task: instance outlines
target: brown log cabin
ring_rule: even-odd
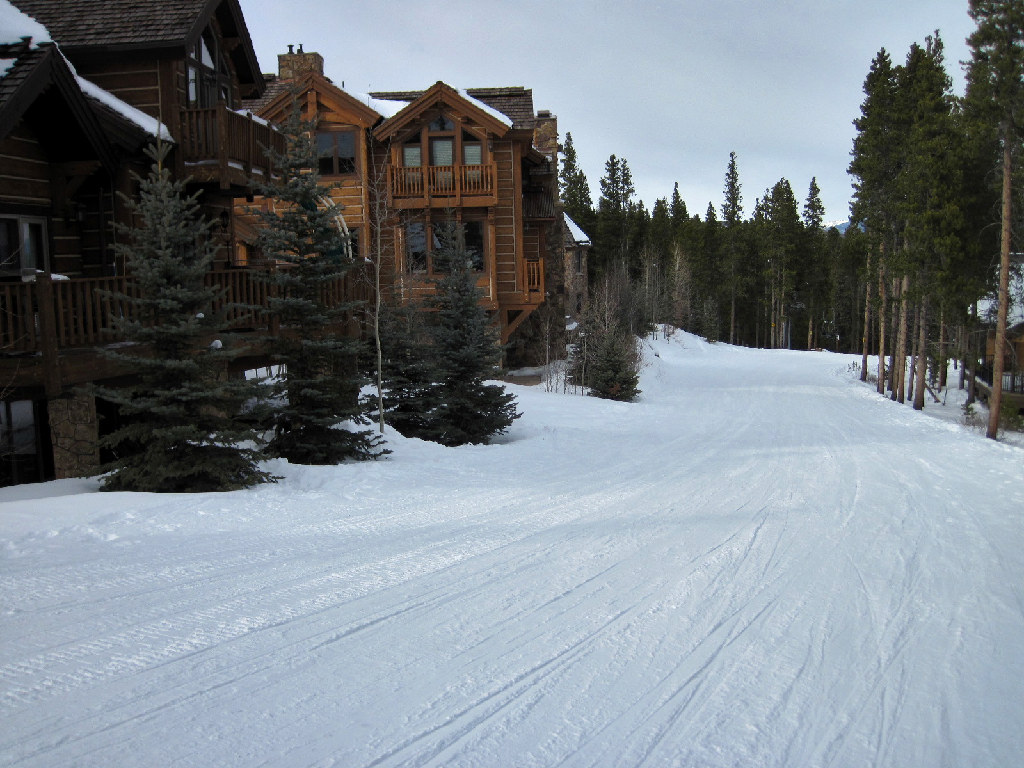
[[[384,300],[403,302],[430,294],[437,274],[432,257],[435,228],[453,221],[461,225],[467,249],[471,252],[483,303],[499,324],[502,344],[509,344],[517,330],[545,300],[545,260],[562,242],[556,211],[557,126],[551,113],[535,114],[531,90],[521,87],[457,90],[440,81],[424,91],[380,92],[356,97],[324,77],[321,55],[292,48],[279,57],[279,76],[270,76],[267,95],[246,105],[273,124],[282,124],[297,103],[303,120],[316,123],[320,152],[320,173],[364,257],[380,260]]]
[[[289,71],[300,60],[283,56],[282,75],[268,88],[259,70],[238,0],[0,0],[25,14],[30,30],[0,44],[0,485],[90,474],[98,469],[103,404],[81,391],[81,385],[126,376],[98,353],[98,347],[113,342],[111,318],[124,310],[102,292],[127,289],[132,279],[114,251],[131,217],[125,200],[138,190],[133,174],[145,174],[151,163],[142,150],[160,136],[172,143],[170,166],[199,196],[204,214],[216,221],[215,234],[224,246],[210,278],[228,290],[225,301],[260,305],[260,283],[251,277],[253,231],[237,203],[251,199],[252,181],[271,172],[264,148],[283,149],[283,138],[265,121],[251,117],[255,109],[275,121],[285,115],[297,85],[306,115],[319,119],[320,169],[343,208],[344,223],[362,256],[383,252],[386,296],[398,299],[431,290],[431,227],[450,218],[465,225],[469,246],[479,252],[479,283],[506,343],[545,299],[545,255],[562,241],[555,214],[557,133],[553,116],[534,114],[530,90],[519,87],[459,92],[440,82],[424,92],[391,93],[375,101],[346,94],[323,76],[322,66]],[[369,297],[365,280],[354,276],[336,292],[345,299]],[[235,330],[262,330],[258,311],[233,314]],[[239,364],[259,363],[258,348]],[[561,279],[548,268],[548,284]]]
[[[169,162],[190,193],[199,191],[203,214],[216,222],[215,235],[226,246],[209,279],[228,288],[226,301],[255,296],[250,271],[230,269],[233,199],[250,191],[250,179],[270,172],[264,146],[283,148],[282,136],[269,126],[239,111],[243,99],[260,97],[265,87],[237,0],[0,0],[25,23],[12,40],[0,40],[0,295],[0,485],[92,473],[99,465],[97,438],[102,429],[95,399],[81,393],[80,385],[126,375],[98,353],[97,347],[117,340],[110,332],[112,317],[125,310],[104,295],[103,290],[127,290],[132,279],[116,255],[115,244],[125,237],[119,226],[131,223],[125,199],[137,192],[133,173],[145,174],[151,162],[142,150],[159,136],[173,144]],[[253,313],[233,316],[236,324],[255,325]]]

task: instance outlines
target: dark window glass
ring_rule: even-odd
[[[408,272],[426,272],[427,264],[427,252],[426,229],[425,224],[421,222],[411,222],[405,226],[406,267]]]
[[[475,221],[470,221],[463,224],[464,240],[464,246],[470,260],[471,268],[475,271],[483,271],[484,265],[484,229],[483,222]]]
[[[341,175],[354,173],[356,169],[356,137],[354,131],[332,131],[318,133],[316,138],[319,163],[319,172],[323,175]]]

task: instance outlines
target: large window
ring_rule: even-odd
[[[458,244],[465,252],[472,270],[479,272],[484,271],[486,248],[486,221],[471,218],[454,227],[450,221],[442,221],[430,222],[421,220],[408,222],[404,229],[405,268],[407,272],[422,274],[441,274],[445,268],[435,256],[442,248],[446,239],[454,235],[458,240]]]
[[[48,270],[46,223],[45,218],[39,217],[0,215],[0,273],[10,276]]]
[[[317,133],[317,148],[319,160],[319,173],[324,176],[352,174],[357,171],[356,156],[357,138],[355,130],[345,130],[323,131]]]
[[[206,108],[215,106],[219,100],[232,107],[231,81],[230,72],[216,35],[208,27],[189,51],[187,63],[187,102],[190,107]]]

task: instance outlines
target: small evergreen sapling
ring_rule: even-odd
[[[255,393],[249,381],[228,378],[227,368],[231,353],[216,332],[224,326],[213,310],[223,292],[205,281],[217,247],[209,239],[210,223],[200,217],[195,196],[185,197],[183,182],[173,180],[164,162],[170,146],[161,143],[147,152],[154,162],[148,177],[140,178],[139,200],[127,199],[137,223],[127,230],[131,243],[117,245],[138,290],[128,294],[110,294],[126,308],[116,327],[131,344],[106,350],[105,355],[123,363],[134,374],[132,383],[123,387],[97,386],[92,392],[117,406],[124,423],[101,442],[116,453],[103,482],[102,489],[165,492],[232,490],[271,479],[258,468],[252,430],[238,417],[243,406]]]

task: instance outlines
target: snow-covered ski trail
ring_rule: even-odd
[[[880,398],[846,372],[850,358],[825,354],[740,350],[679,334],[655,344],[642,378],[642,402],[625,405],[516,387],[524,415],[501,445],[449,449],[394,437],[389,461],[332,468],[279,467],[283,483],[239,493],[170,497],[92,493],[87,481],[0,492],[0,718],[0,765],[325,766],[803,766],[1012,765],[1024,750],[1024,552],[1024,450],[987,441]]]

